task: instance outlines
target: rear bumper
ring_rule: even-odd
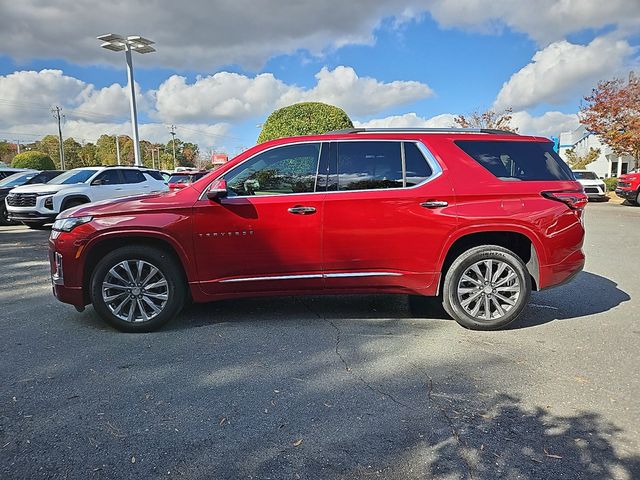
[[[540,266],[540,281],[539,290],[545,289],[561,285],[569,282],[584,268],[585,260],[584,254],[581,250],[577,250],[570,255],[561,262],[553,265]]]

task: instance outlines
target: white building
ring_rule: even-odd
[[[607,145],[600,141],[599,137],[592,133],[588,132],[585,126],[582,125],[575,130],[561,133],[559,139],[559,155],[567,162],[566,151],[572,148],[574,148],[577,155],[583,156],[587,154],[592,147],[600,150],[600,155],[596,160],[586,166],[585,168],[596,173],[599,177],[604,178],[616,177],[625,173],[631,172],[638,167],[633,157],[629,156],[619,156]]]

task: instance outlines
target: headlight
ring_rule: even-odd
[[[61,219],[56,219],[51,229],[58,231],[69,232],[78,226],[89,222],[94,218],[91,216],[85,216],[81,217],[72,217]]]
[[[54,195],[58,192],[52,191],[48,192],[38,192],[34,195],[41,197],[42,196]]]

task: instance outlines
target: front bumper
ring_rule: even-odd
[[[54,222],[57,215],[56,213],[50,214],[43,214],[36,211],[9,211],[8,214],[10,220],[14,221],[27,223],[31,222],[42,223],[50,223]]]
[[[82,308],[89,303],[86,298],[85,291],[82,284],[81,274],[83,266],[77,263],[76,255],[79,248],[68,238],[58,242],[53,236],[49,241],[49,255],[51,282],[54,296],[61,302],[73,305],[77,308]]]
[[[618,197],[624,198],[630,200],[636,200],[638,193],[636,190],[630,189],[619,189],[619,188],[615,190],[615,192]]]

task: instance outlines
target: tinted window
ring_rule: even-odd
[[[299,193],[313,192],[315,188],[315,182],[320,145],[318,142],[308,144],[297,144],[278,147],[259,154],[233,169],[224,176],[227,182],[227,189],[230,196],[265,195]]]
[[[56,177],[49,182],[51,184],[76,184],[85,182],[95,174],[99,170],[93,169],[85,169],[81,170],[70,170]]]
[[[459,140],[454,143],[499,179],[534,181],[559,180],[574,180],[573,174],[569,168],[553,149],[553,143],[549,142],[503,141],[491,141]]]
[[[31,179],[35,177],[34,172],[29,172],[27,173],[15,173],[12,175],[6,177],[0,181],[0,187],[13,187],[23,185]]]
[[[106,170],[96,177],[95,181],[101,181],[103,185],[115,185],[123,183],[120,174],[120,170]]]
[[[177,174],[173,175],[169,178],[168,183],[177,184],[184,184],[191,183],[193,180],[194,175]]]
[[[57,176],[63,172],[57,171],[43,171],[29,180],[27,183],[29,184],[33,184],[46,183]]]
[[[135,170],[122,170],[122,172],[124,183],[128,184],[141,183],[145,181],[145,178],[141,171]]]
[[[401,151],[400,142],[361,141],[353,142],[339,142],[337,154],[338,184],[338,190],[355,190],[397,188],[403,186]]]
[[[598,179],[597,175],[593,172],[578,172],[574,171],[573,173],[576,179],[581,180],[596,180]]]
[[[144,172],[146,173],[154,179],[156,180],[163,181],[164,183],[165,180],[163,176],[159,171],[155,170],[148,170]]]
[[[405,142],[404,145],[405,165],[406,171],[406,186],[409,187],[420,184],[432,175],[433,171],[427,162],[424,156],[415,143]]]

